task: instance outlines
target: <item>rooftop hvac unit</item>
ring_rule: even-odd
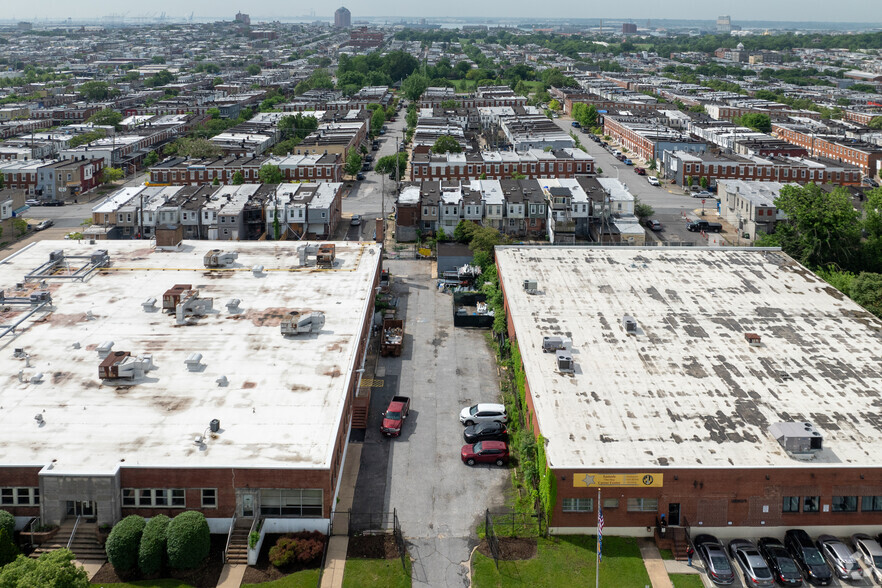
[[[63,250],[60,249],[50,252],[49,259],[50,261],[61,262],[64,258],[64,254]]]
[[[559,350],[565,350],[569,351],[571,349],[572,343],[571,339],[566,337],[550,336],[544,336],[542,346],[543,352],[548,353]]]
[[[324,325],[325,320],[324,313],[320,312],[301,313],[297,311],[291,311],[287,318],[283,319],[280,326],[282,336],[296,335],[306,333],[319,332]]]
[[[812,423],[806,422],[780,422],[771,424],[768,430],[772,435],[787,452],[794,454],[813,454],[822,450],[823,438],[820,432],[816,430]]]
[[[154,297],[149,297],[141,304],[144,311],[147,312],[152,312],[156,310],[157,299]]]
[[[561,349],[556,351],[556,358],[558,370],[563,373],[574,373],[574,364],[570,350]]]
[[[238,253],[232,252],[225,252],[219,249],[212,249],[204,255],[204,266],[207,268],[217,268],[229,266],[238,258]]]
[[[32,304],[35,304],[43,302],[51,302],[51,293],[48,291],[38,291],[30,294],[29,299]]]
[[[622,321],[623,325],[627,334],[637,334],[637,323],[635,319],[628,315],[624,315]]]
[[[114,344],[113,340],[108,340],[101,343],[96,349],[99,355],[104,355],[109,354]]]
[[[184,363],[189,371],[199,371],[202,366],[201,362],[202,354],[198,353],[192,353],[185,359]]]
[[[100,249],[90,254],[90,263],[97,266],[105,266],[109,263],[109,259],[110,259],[108,250],[104,249]]]

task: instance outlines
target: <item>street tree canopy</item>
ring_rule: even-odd
[[[362,164],[362,157],[354,147],[349,150],[344,167],[344,171],[347,175],[354,176],[361,170]]]
[[[432,152],[436,154],[448,153],[462,153],[462,148],[456,139],[449,135],[441,135],[436,140],[432,148]]]
[[[283,182],[283,176],[279,166],[269,164],[261,166],[258,175],[261,182],[267,184],[278,184]]]

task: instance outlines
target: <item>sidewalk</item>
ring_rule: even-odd
[[[342,588],[349,539],[348,534],[342,535],[332,535],[329,540],[327,556],[321,579],[321,588]],[[361,458],[363,444],[350,441],[341,478],[338,501],[334,509],[342,512],[351,509]]]
[[[217,584],[217,588],[239,588],[243,580],[245,572],[248,566],[239,564],[235,565],[225,564],[223,568]]]
[[[638,541],[641,554],[653,588],[674,588],[669,576],[666,567],[666,563],[661,557],[659,550],[652,539],[642,539]]]

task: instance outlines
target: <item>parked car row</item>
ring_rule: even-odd
[[[734,539],[729,542],[726,550],[716,537],[706,534],[696,536],[693,541],[695,552],[703,563],[710,579],[717,584],[732,584],[735,580],[735,573],[729,558],[735,562],[743,574],[747,585],[754,586],[801,586],[804,580],[811,584],[824,586],[832,583],[834,576],[840,579],[857,581],[863,579],[864,571],[858,560],[862,560],[876,582],[882,582],[882,535],[875,539],[865,534],[851,535],[851,548],[834,535],[822,534],[814,542],[803,529],[791,529],[786,532],[783,542],[773,537],[763,537],[755,544],[746,539]]]
[[[465,425],[464,434],[465,445],[461,448],[461,461],[470,466],[480,463],[494,464],[500,466],[507,464],[509,459],[508,436],[506,425],[508,419],[505,405],[492,403],[480,403],[462,409],[460,416],[461,423]]]

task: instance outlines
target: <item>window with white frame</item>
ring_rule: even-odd
[[[593,512],[593,498],[562,498],[562,512]]]
[[[31,506],[40,504],[39,487],[5,487],[0,489],[0,505],[9,506]]]
[[[217,508],[217,489],[213,488],[203,488],[201,491],[201,506],[204,508]]]

